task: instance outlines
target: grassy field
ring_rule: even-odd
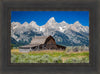
[[[66,51],[58,50],[46,50],[36,51],[32,51],[28,53],[25,53],[19,52],[19,49],[12,49],[11,52],[11,63],[89,63],[89,52],[87,51],[76,52],[70,51],[72,52],[68,52],[65,50]]]

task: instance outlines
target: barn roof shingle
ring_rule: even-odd
[[[40,44],[44,44],[47,38],[51,36],[34,36],[36,37],[32,38],[32,40],[30,44],[38,44],[36,45]]]
[[[19,46],[22,47],[34,47],[39,45],[37,44],[28,44],[30,45]]]

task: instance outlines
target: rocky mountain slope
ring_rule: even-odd
[[[89,43],[89,28],[88,26],[84,26],[77,21],[73,24],[69,24],[64,21],[63,21],[59,23],[57,23],[55,19],[53,18],[55,17],[51,17],[47,22],[46,24],[42,26],[38,26],[35,21],[33,21],[29,23],[25,22],[22,24],[21,24],[18,22],[12,22],[11,25],[11,43],[16,44],[16,43],[18,44],[19,42],[20,46],[22,43],[22,45],[29,44],[32,38],[32,37],[37,36],[47,36],[52,35],[56,41],[56,43],[61,45],[68,46],[87,45],[88,47]]]

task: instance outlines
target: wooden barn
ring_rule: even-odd
[[[50,35],[51,36],[36,36],[34,37],[29,45],[21,46],[19,48],[20,52],[27,52],[35,50],[55,50],[53,49],[60,50],[65,50],[66,47],[59,45],[57,45],[54,38]]]

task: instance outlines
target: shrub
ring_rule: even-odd
[[[73,50],[73,52],[78,52],[79,51],[78,47],[74,47]]]
[[[11,63],[15,63],[17,56],[13,54],[11,54]]]
[[[59,51],[56,52],[56,51],[52,53],[46,53],[45,51],[45,54],[43,50],[43,53],[31,53],[33,54],[27,53],[22,53],[16,52],[18,53],[15,52],[11,53],[11,63],[88,63],[89,61],[89,56],[88,58],[89,54],[90,53],[86,52],[78,53],[73,53],[75,52],[69,53],[67,55],[66,51],[62,52],[63,51],[59,52],[61,51],[57,52]],[[58,56],[61,55],[63,56]],[[62,61],[65,60],[64,62]],[[69,46],[68,48],[70,48]],[[78,58],[79,57],[81,58]]]
[[[72,48],[70,47],[66,47],[66,52],[68,52],[72,51]]]
[[[81,59],[81,63],[89,63],[89,58],[85,57]]]
[[[89,59],[85,57],[83,58],[72,58],[65,60],[64,64],[65,63],[89,63]]]
[[[62,59],[60,58],[62,57],[56,57],[54,58],[53,59],[53,63],[63,63]]]
[[[35,61],[38,63],[50,63],[50,60],[46,58],[39,58]]]

